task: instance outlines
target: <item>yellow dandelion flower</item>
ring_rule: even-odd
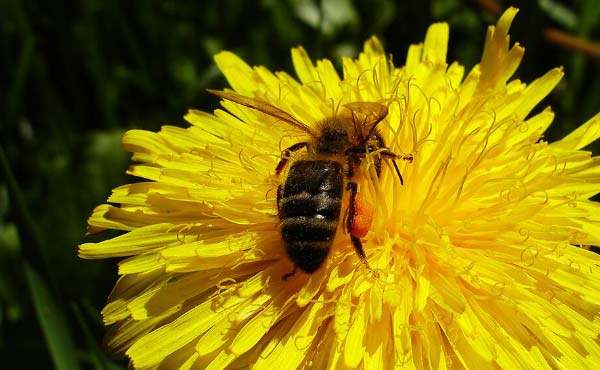
[[[130,358],[133,367],[141,369],[169,368],[353,368],[384,369],[399,368],[591,368],[600,362],[600,303],[599,257],[580,246],[600,245],[600,206],[589,198],[599,192],[600,159],[581,149],[600,136],[599,114],[558,142],[547,143],[542,135],[554,118],[550,107],[532,114],[532,110],[556,85],[564,73],[558,67],[529,84],[512,78],[525,49],[509,42],[508,29],[517,11],[511,7],[488,32],[481,62],[465,76],[462,65],[445,62],[449,29],[443,22],[430,26],[423,44],[410,46],[404,67],[394,66],[375,37],[367,41],[357,60],[343,59],[343,78],[328,59],[313,63],[301,47],[291,50],[297,78],[261,67],[252,68],[230,52],[221,52],[214,59],[236,93],[263,102],[316,131],[326,119],[349,113],[348,102],[384,103],[388,111],[378,128],[389,150],[397,154],[413,154],[413,162],[396,160],[404,180],[403,186],[389,161],[382,161],[380,177],[376,174],[377,152],[369,153],[357,168],[358,188],[363,204],[375,206],[371,225],[361,239],[370,269],[358,257],[343,224],[348,201],[344,201],[338,233],[322,266],[311,274],[299,272],[287,279],[281,277],[294,268],[283,246],[276,202],[277,188],[288,172],[274,173],[283,149],[307,140],[307,133],[285,122],[285,117],[225,100],[214,114],[191,110],[186,116],[190,128],[166,126],[156,133],[132,129],[123,137],[123,148],[134,153],[130,174],[148,180],[115,188],[106,205],[97,206],[89,220],[90,233],[112,228],[126,233],[110,240],[80,245],[82,258],[128,257],[119,263],[119,279],[102,313],[106,324],[113,327],[106,340],[109,348]],[[292,163],[303,156],[302,149],[290,157]]]

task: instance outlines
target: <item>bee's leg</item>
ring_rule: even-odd
[[[404,183],[404,181],[400,171],[395,160],[396,159],[392,159],[392,163],[398,176],[400,180],[401,185],[405,184]]]
[[[288,148],[282,151],[281,158],[275,170],[276,175],[280,174],[287,164],[292,153],[301,149],[309,146],[309,142],[301,142],[295,144]]]
[[[389,158],[393,160],[397,159],[401,159],[409,162],[411,164],[414,158],[412,154],[403,155],[399,155],[392,152],[388,149],[386,147],[386,149],[378,153],[382,156]]]
[[[295,264],[291,272],[287,273],[282,276],[282,280],[286,281],[287,280],[291,277],[293,277],[295,274],[297,270],[297,266]]]
[[[403,185],[404,181],[397,164],[395,160],[400,159],[405,160],[411,163],[412,163],[413,160],[413,156],[411,154],[403,156],[399,156],[396,154],[386,149],[380,153],[381,156],[386,157],[391,160],[393,165],[402,185]]]
[[[372,270],[367,260],[365,252],[364,252],[360,238],[353,235],[352,236],[352,232],[354,225],[356,206],[357,184],[353,182],[347,182],[347,188],[350,192],[350,199],[348,213],[346,221],[346,227],[347,231],[350,235],[353,246],[360,259],[367,268],[367,269]]]
[[[381,151],[380,155],[390,158],[395,159],[400,159],[408,161],[411,164],[414,158],[412,154],[403,155],[399,155],[392,152],[388,149],[386,148],[385,150]]]

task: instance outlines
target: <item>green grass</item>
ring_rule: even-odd
[[[469,69],[480,59],[487,24],[494,23],[498,16],[483,10],[478,1],[434,0],[417,2],[326,0],[286,0],[186,2],[162,1],[35,1],[3,0],[0,4],[1,61],[0,66],[0,343],[0,367],[8,369],[126,369],[125,361],[110,359],[99,347],[105,330],[98,315],[116,278],[115,261],[85,261],[78,259],[76,245],[108,236],[85,237],[85,221],[95,206],[105,201],[112,188],[134,180],[124,175],[130,157],[119,149],[120,136],[129,128],[156,130],[163,124],[186,125],[181,118],[188,108],[211,110],[217,107],[217,100],[205,92],[206,88],[224,88],[226,83],[215,68],[211,55],[226,48],[235,52],[251,64],[261,64],[275,70],[292,70],[289,48],[301,44],[315,58],[355,55],[367,37],[378,34],[398,65],[403,61],[409,44],[421,41],[430,22],[448,20],[452,29],[448,60],[458,60]],[[512,29],[512,38],[526,47],[525,58],[516,76],[528,82],[561,64],[567,74],[556,90],[538,108],[551,104],[557,113],[555,123],[546,135],[549,140],[557,140],[600,110],[600,62],[545,41],[542,30],[552,26],[598,43],[600,10],[595,0],[568,1],[514,1],[521,9]]]

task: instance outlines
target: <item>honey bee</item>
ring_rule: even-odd
[[[294,270],[282,277],[286,279],[294,275],[297,268],[309,274],[314,272],[323,264],[329,253],[337,231],[342,208],[342,199],[346,191],[350,191],[348,208],[345,214],[345,227],[354,248],[363,264],[371,271],[360,238],[366,234],[364,223],[358,228],[357,221],[360,211],[357,205],[358,186],[355,177],[358,167],[368,154],[373,153],[373,160],[376,173],[379,178],[382,168],[382,160],[390,160],[402,185],[403,179],[395,159],[413,160],[411,155],[401,156],[390,151],[376,127],[388,114],[388,106],[374,102],[352,102],[344,105],[349,114],[336,116],[325,120],[313,128],[299,121],[288,113],[264,101],[228,91],[207,90],[222,98],[256,110],[275,118],[307,133],[311,139],[297,143],[282,151],[281,158],[275,169],[275,174],[279,177],[292,159],[285,180],[277,188],[277,207],[282,237],[287,254],[294,264]],[[306,155],[295,154],[302,150],[306,151]]]

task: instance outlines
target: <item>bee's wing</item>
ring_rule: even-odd
[[[313,136],[315,135],[308,126],[298,120],[288,113],[268,103],[261,100],[249,97],[228,91],[222,91],[207,89],[208,92],[212,94],[233,102],[256,110],[283,121]]]
[[[385,105],[375,102],[352,102],[343,105],[352,112],[352,115],[356,132],[360,133],[361,137],[364,139],[370,136],[371,133],[377,125],[380,122],[388,115],[388,109]]]

